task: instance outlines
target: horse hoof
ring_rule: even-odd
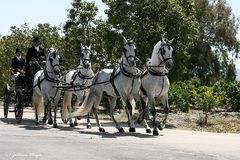
[[[48,122],[49,125],[52,125],[53,123],[52,119],[49,119]]]
[[[74,126],[78,126],[78,123],[76,122],[74,122]]]
[[[143,120],[142,121],[139,117],[137,120],[138,125],[139,124],[141,124]]]
[[[35,125],[38,126],[39,126],[39,122],[36,122]]]
[[[45,117],[43,117],[42,122],[45,123],[47,122],[45,121],[47,121]]]
[[[118,128],[119,132],[122,132],[120,133],[125,132],[123,128],[119,128],[119,130]]]
[[[57,128],[57,123],[54,123],[53,126],[53,128]]]
[[[68,123],[68,120],[66,119],[62,119],[63,123],[66,124]]]
[[[146,133],[152,133],[151,130],[152,129],[146,129]]]
[[[87,129],[91,129],[91,125],[88,124],[87,127]]]
[[[158,131],[154,130],[156,131],[153,131],[153,135],[156,136],[158,136],[159,135]]]
[[[163,130],[164,128],[165,127],[161,124],[158,126],[159,130]]]
[[[103,128],[99,128],[100,133],[101,132],[105,132],[105,129]]]
[[[72,123],[70,123],[70,127],[74,127],[74,124]]]
[[[81,120],[82,117],[77,117],[77,120]]]
[[[129,132],[136,132],[135,128],[130,127],[129,130]]]

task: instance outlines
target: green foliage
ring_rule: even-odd
[[[212,87],[200,86],[202,87],[199,87],[195,95],[195,101],[197,106],[201,108],[205,115],[205,120],[204,122],[206,126],[207,124],[208,113],[212,111],[214,108],[219,107],[220,103],[221,105],[222,100],[225,95],[225,93],[224,92],[218,93],[214,93]]]
[[[239,102],[240,96],[240,83],[239,81],[229,82],[224,81],[220,81],[216,83],[215,83],[213,87],[214,92],[221,93],[221,92],[225,92],[226,94],[225,98],[224,96],[223,99],[224,105],[230,109],[232,111],[240,111],[240,100]]]
[[[172,84],[170,87],[169,95],[170,99],[170,104],[172,104],[174,105],[182,111],[184,112],[188,112],[190,108],[191,107],[189,106],[194,104],[194,95],[197,88],[198,87],[200,86],[200,80],[197,78],[191,78],[193,79],[189,80],[183,82],[179,81]]]

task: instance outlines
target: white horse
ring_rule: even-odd
[[[96,117],[97,115],[97,109],[101,101],[104,92],[108,97],[109,102],[110,106],[110,115],[115,123],[117,128],[120,132],[124,132],[123,128],[121,127],[115,119],[113,114],[117,99],[120,96],[126,109],[128,117],[129,131],[131,132],[135,132],[135,126],[133,118],[133,114],[135,106],[135,102],[134,97],[139,96],[141,83],[140,79],[141,71],[136,68],[135,59],[136,61],[135,54],[136,49],[135,44],[132,40],[126,40],[124,37],[124,41],[123,54],[119,66],[116,70],[110,69],[104,69],[98,72],[94,78],[92,86],[90,89],[89,94],[84,101],[82,107],[70,115],[73,117],[79,116],[83,116],[89,113],[92,109]],[[100,123],[99,122],[99,131],[105,132]]]
[[[149,108],[148,108],[150,105],[150,110],[153,117],[153,135],[158,135],[158,131],[156,121],[155,96],[156,97],[160,96],[162,100],[162,103],[164,107],[164,110],[165,116],[163,121],[162,124],[159,124],[159,129],[163,129],[165,125],[169,110],[168,97],[168,91],[170,84],[167,76],[168,70],[172,68],[173,66],[173,59],[172,57],[173,49],[171,46],[171,44],[173,40],[169,41],[165,41],[164,39],[161,39],[154,47],[151,58],[148,64],[147,65],[147,69],[141,77],[141,99],[142,109],[140,118],[139,122],[143,122],[141,121],[144,120],[143,123],[146,129],[149,129],[146,119],[149,119]]]
[[[72,118],[67,117],[72,111],[72,96],[74,93],[77,97],[76,101],[74,106],[78,106],[82,102],[84,97],[88,94],[88,90],[90,89],[86,88],[91,85],[94,74],[91,65],[91,61],[90,56],[91,54],[90,49],[91,51],[91,46],[88,47],[81,44],[81,57],[80,64],[76,70],[72,70],[67,73],[66,76],[66,83],[75,88],[70,88],[70,90],[66,90],[64,93],[63,105],[62,110],[62,119],[70,119],[70,127],[76,126],[78,125],[76,117],[74,123],[72,122]],[[89,122],[90,124],[89,119],[89,115],[88,117],[88,124]],[[88,125],[90,128],[89,124]]]
[[[56,115],[58,103],[60,96],[59,96],[55,85],[59,83],[60,73],[60,67],[59,63],[61,60],[60,56],[57,50],[53,48],[49,48],[51,49],[48,49],[48,53],[45,66],[44,69],[37,72],[34,77],[33,88],[33,98],[32,96],[33,104],[34,108],[35,106],[36,125],[39,125],[39,114],[41,114],[44,110],[44,114],[43,121],[45,123],[48,117],[48,124],[52,124],[54,125],[52,126],[57,127],[56,119]],[[54,100],[54,123],[53,123],[51,109],[52,105],[51,102],[53,102]]]

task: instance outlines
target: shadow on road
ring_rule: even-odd
[[[150,134],[145,133],[145,129],[141,128],[143,127],[138,125],[136,127],[136,132],[128,132],[128,126],[126,123],[122,123],[121,126],[124,127],[126,132],[121,133],[115,128],[113,129],[109,127],[114,127],[114,123],[109,121],[104,121],[101,123],[103,127],[105,127],[106,132],[100,132],[98,131],[98,127],[94,122],[92,125],[92,129],[87,129],[86,127],[87,123],[84,122],[80,123],[77,127],[70,127],[69,124],[58,123],[58,127],[56,129],[60,131],[72,131],[80,133],[80,134],[93,135],[101,136],[103,138],[112,138],[125,137],[132,136],[130,137],[147,138],[155,138],[164,135],[160,132],[160,136],[153,136],[152,133],[148,133]],[[22,128],[26,130],[48,130],[53,128],[53,125],[45,124],[41,122],[39,126],[34,125],[36,124],[34,119],[23,119],[21,123],[17,123],[15,119],[16,118],[10,118],[4,119],[6,118],[0,118],[0,122],[1,121],[6,124],[16,126],[20,128]],[[111,133],[106,131],[108,130],[112,130],[110,131],[116,130],[116,132]],[[174,128],[174,126],[169,125],[171,126],[166,126],[166,128]]]
[[[133,133],[127,132],[122,133],[118,132],[111,133],[107,132],[100,132],[84,131],[79,131],[80,134],[95,135],[102,136],[102,138],[114,138],[123,137],[127,137],[132,136],[130,137],[146,138],[158,138],[159,136],[163,136],[163,134],[161,134],[158,136],[154,136],[151,134],[144,134],[137,132]]]

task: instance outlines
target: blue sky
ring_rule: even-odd
[[[24,23],[28,23],[30,27],[34,27],[36,25],[40,23],[49,23],[53,25],[58,25],[65,22],[67,18],[67,9],[71,7],[72,0],[39,0],[41,1],[33,0],[1,0],[0,11],[0,21],[1,19],[0,28],[0,35],[7,35],[10,29],[10,26],[15,26],[20,27]],[[227,2],[232,8],[234,14],[238,17],[240,17],[240,0],[227,0]],[[95,2],[99,8],[98,17],[106,18],[104,11],[107,6],[103,4],[101,0],[95,0]],[[237,60],[236,62],[238,70],[240,68],[240,60]],[[240,39],[240,28],[238,33],[238,39]],[[92,1],[94,0],[86,0],[88,1]]]

